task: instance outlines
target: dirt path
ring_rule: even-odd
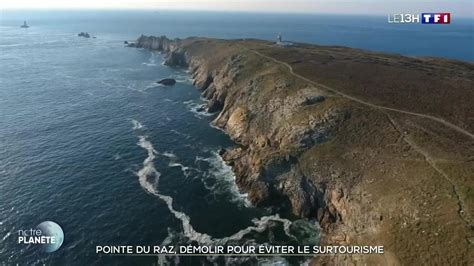
[[[465,222],[467,226],[471,226],[471,222],[466,215],[464,205],[457,186],[449,176],[436,165],[436,160],[432,158],[430,154],[421,148],[411,140],[403,135],[403,133],[394,121],[385,111],[391,111],[399,113],[411,115],[428,119],[442,124],[469,137],[474,139],[474,134],[471,133],[455,125],[440,118],[428,115],[408,111],[382,106],[376,105],[346,94],[327,86],[295,73],[292,66],[287,63],[266,55],[265,55],[258,51],[250,50],[252,52],[260,56],[279,64],[281,64],[287,67],[292,75],[318,87],[322,88],[348,99],[379,110],[386,114],[391,123],[401,135],[403,140],[424,157],[429,166],[432,168],[452,186],[453,192],[455,194],[459,208],[458,213],[461,219]],[[248,50],[250,49],[242,48]]]
[[[430,154],[430,153],[418,146],[413,140],[409,138],[409,136],[404,135],[403,130],[399,126],[392,118],[391,116],[384,112],[386,114],[392,125],[399,133],[404,142],[406,143],[413,149],[424,157],[429,166],[433,169],[451,185],[452,189],[457,201],[458,207],[458,213],[461,219],[465,222],[468,227],[472,225],[471,221],[467,216],[465,210],[464,203],[460,195],[459,190],[457,186],[454,181],[450,178],[448,174],[447,174],[437,166],[436,161]]]
[[[319,83],[298,74],[294,72],[293,67],[287,63],[266,55],[265,55],[258,51],[250,50],[252,52],[260,56],[270,60],[278,64],[281,64],[287,67],[292,75],[318,87],[322,88],[339,95],[343,97],[362,104],[368,106],[378,109],[386,110],[406,114],[411,115],[428,119],[435,121],[444,125],[450,128],[471,138],[474,139],[474,134],[471,133],[462,128],[444,120],[440,118],[428,115],[407,111],[388,107],[376,105],[346,94],[335,89]]]

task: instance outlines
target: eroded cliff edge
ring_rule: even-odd
[[[347,48],[304,45],[288,48],[276,46],[269,42],[254,40],[225,40],[194,38],[169,40],[165,37],[140,36],[134,46],[164,52],[169,66],[188,67],[197,87],[208,100],[208,112],[220,112],[212,124],[226,131],[239,146],[231,150],[223,151],[222,156],[234,169],[239,187],[248,194],[252,202],[259,205],[288,205],[296,215],[316,218],[324,230],[323,241],[327,243],[373,245],[384,245],[388,253],[382,257],[351,257],[350,261],[411,264],[431,262],[442,264],[450,263],[465,264],[472,258],[473,229],[472,224],[474,153],[473,131],[474,127],[474,112],[472,108],[474,68],[470,63],[440,59],[402,57]]]

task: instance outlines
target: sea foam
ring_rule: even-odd
[[[146,136],[139,136],[139,140],[138,145],[147,151],[147,156],[143,162],[143,167],[135,174],[138,176],[140,185],[149,193],[156,196],[165,202],[169,210],[177,219],[181,221],[184,236],[190,240],[195,241],[201,244],[225,245],[227,242],[240,240],[246,235],[252,232],[256,232],[260,233],[266,230],[276,222],[282,223],[284,228],[285,234],[293,238],[295,237],[290,233],[291,220],[280,218],[278,214],[267,216],[252,220],[253,225],[243,229],[230,236],[222,238],[214,238],[207,234],[196,231],[191,224],[191,218],[183,212],[174,209],[173,204],[173,198],[159,193],[159,180],[161,175],[154,166],[154,161],[158,153]],[[212,171],[218,171],[213,174],[223,176],[223,180],[227,182],[235,183],[234,178],[229,173],[230,169],[225,164],[217,153],[214,152],[212,158],[205,158],[201,159],[210,163]],[[171,153],[165,153],[171,158],[177,158]],[[233,193],[238,193],[236,186]]]
[[[133,128],[131,129],[135,130],[138,130],[143,128],[143,126],[139,121],[132,119],[131,118],[132,125],[133,123]]]
[[[246,193],[241,193],[236,183],[236,179],[235,175],[230,166],[229,167],[216,151],[211,151],[211,156],[207,158],[200,157],[196,157],[196,161],[203,161],[209,164],[209,169],[204,177],[211,178],[216,182],[212,187],[208,187],[204,181],[206,188],[211,189],[215,193],[225,194],[230,193],[234,202],[243,204],[247,207],[250,207],[251,205]]]
[[[145,136],[139,136],[139,141],[138,145],[146,150],[149,156],[144,160],[142,168],[136,173],[139,178],[139,182],[142,187],[148,192],[152,194],[157,194],[157,189],[159,180],[161,173],[156,170],[153,160],[155,159],[157,153],[152,144]]]

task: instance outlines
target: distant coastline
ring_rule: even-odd
[[[474,20],[467,18],[461,18],[454,14],[452,23],[448,27],[416,24],[412,25],[395,25],[387,23],[387,16],[381,16],[322,14],[260,13],[238,12],[220,12],[170,11],[132,10],[6,10],[2,14],[2,26],[17,26],[25,20],[32,26],[44,29],[56,29],[69,30],[73,33],[84,31],[111,36],[117,34],[119,39],[132,39],[141,34],[154,34],[158,30],[152,25],[160,25],[159,31],[167,36],[184,38],[190,36],[205,36],[228,39],[247,38],[274,40],[278,33],[282,33],[288,41],[329,45],[338,45],[400,54],[412,56],[426,56],[445,57],[473,62],[474,56],[471,49],[473,36],[472,27]],[[87,22],[88,27],[78,27],[77,20]],[[446,47],[456,47],[456,49],[446,49]],[[127,17],[126,22],[121,19]],[[247,29],[242,32],[242,27]]]

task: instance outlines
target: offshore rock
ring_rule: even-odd
[[[157,82],[159,84],[161,84],[167,86],[172,86],[176,84],[176,80],[171,78],[165,78],[167,79],[163,79]]]
[[[80,32],[78,35],[78,37],[90,38],[91,37],[89,33],[85,32]]]

